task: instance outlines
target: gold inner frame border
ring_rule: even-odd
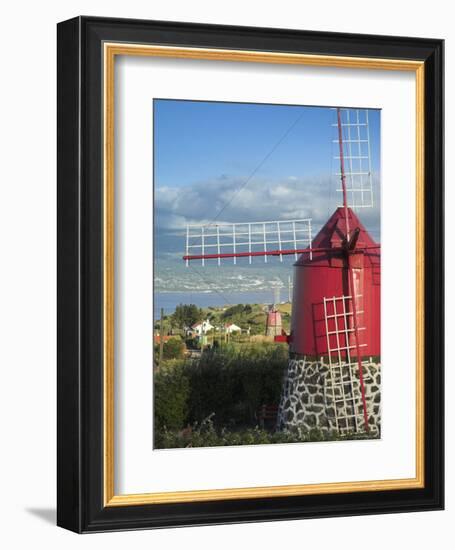
[[[104,42],[103,47],[103,190],[104,194],[103,215],[104,244],[103,263],[103,312],[104,332],[103,373],[104,489],[104,506],[118,506],[279,497],[292,496],[424,488],[424,482],[424,225],[424,62],[405,60],[266,52],[238,50],[178,47],[158,45]],[[115,495],[114,416],[115,412],[114,395],[114,297],[114,153],[115,122],[114,118],[115,72],[115,57],[120,56],[145,56],[279,64],[305,65],[310,66],[414,72],[416,81],[416,289],[416,432],[415,450],[416,477],[412,478],[260,487],[129,494]]]

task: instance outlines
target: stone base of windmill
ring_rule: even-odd
[[[290,358],[284,382],[282,395],[278,412],[277,429],[283,431],[298,431],[302,433],[307,433],[316,431],[329,432],[340,432],[335,413],[328,361],[322,358],[318,360],[311,360],[305,357]],[[371,358],[367,361],[363,360],[363,375],[368,415],[369,428],[368,433],[370,437],[379,437],[381,422],[380,408],[381,396],[381,364]],[[362,415],[357,420],[357,430],[346,429],[343,433],[356,432],[365,433],[365,425]],[[360,396],[360,383],[357,369],[355,368],[353,382],[354,391]]]

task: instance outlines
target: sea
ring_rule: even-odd
[[[237,304],[272,304],[278,297],[278,301],[287,301],[291,292],[292,278],[292,262],[285,265],[273,265],[271,262],[267,265],[246,267],[242,266],[202,267],[192,268],[171,264],[157,265],[154,280],[154,312],[155,318],[159,317],[162,307],[166,315],[172,313],[179,304],[194,304],[200,308],[229,306]]]

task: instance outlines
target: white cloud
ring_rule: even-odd
[[[158,236],[162,243],[156,242],[163,253],[169,244],[172,249],[176,246],[175,240],[182,241],[186,224],[209,224],[215,221],[224,222],[236,222],[296,219],[310,217],[313,221],[313,226],[315,230],[324,223],[341,202],[341,194],[335,191],[337,186],[330,174],[312,178],[300,178],[293,176],[278,180],[254,178],[245,185],[244,180],[227,176],[205,182],[201,182],[185,186],[165,187],[157,188],[155,192],[155,204],[156,226]],[[378,238],[380,224],[379,217],[379,207],[364,209],[358,212],[362,221],[373,234],[373,238]],[[378,179],[374,177],[375,203],[379,204],[379,188]]]

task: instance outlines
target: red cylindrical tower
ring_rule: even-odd
[[[347,261],[349,261],[353,272],[356,299],[358,325],[365,328],[359,332],[359,340],[362,345],[362,355],[380,356],[380,249],[352,210],[347,208],[350,233],[358,229],[358,237],[355,249],[348,256],[342,252],[342,245],[347,233],[344,207],[340,207],[334,213],[313,240],[312,247],[315,251],[302,254],[294,266],[294,289],[292,313],[291,332],[289,340],[291,353],[316,357],[327,355],[327,335],[324,311],[324,299],[349,295],[349,278]]]
[[[280,336],[282,333],[282,320],[280,311],[278,311],[274,305],[267,311],[266,326],[266,336]]]

